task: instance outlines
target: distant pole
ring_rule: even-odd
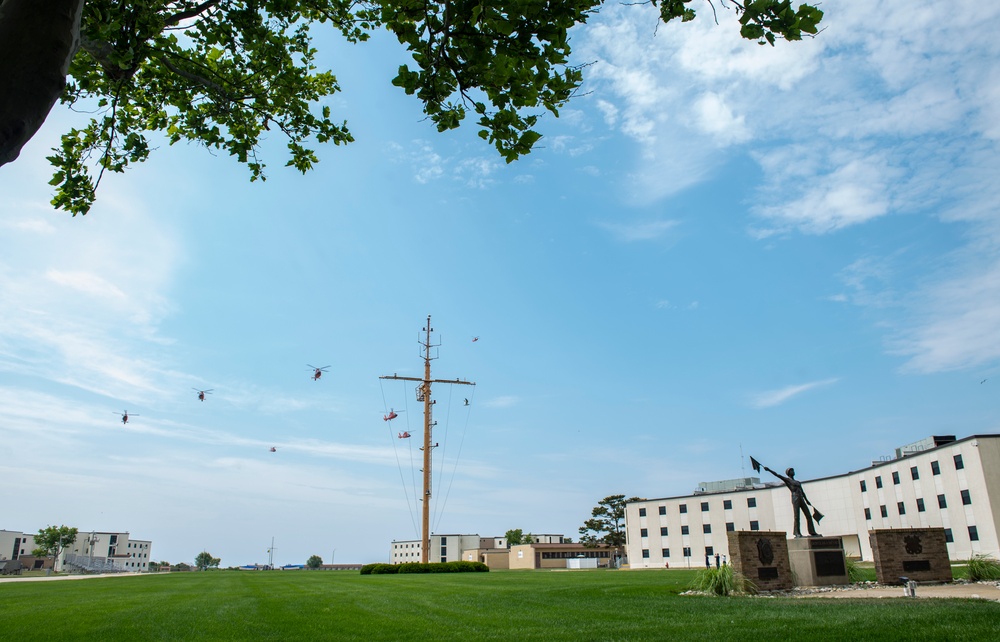
[[[268,570],[273,570],[273,561],[274,541],[274,537],[272,536],[271,546],[268,550],[269,557]]]
[[[432,448],[437,446],[432,441],[432,407],[435,402],[431,398],[431,383],[475,385],[475,383],[458,379],[448,380],[439,380],[431,379],[431,368],[430,363],[435,357],[431,357],[431,348],[441,344],[431,344],[431,316],[428,314],[426,327],[422,329],[426,338],[422,341],[418,341],[423,348],[424,370],[424,378],[393,376],[383,376],[379,379],[415,381],[421,382],[420,390],[424,407],[424,418],[423,461],[423,474],[421,559],[423,563],[429,562],[430,538],[429,530],[430,512],[430,504],[432,484],[431,466],[432,460],[431,454]]]

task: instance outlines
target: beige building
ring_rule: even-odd
[[[955,561],[980,553],[1000,557],[1000,435],[976,435],[957,440],[952,437],[933,437],[897,449],[895,456],[876,461],[868,468],[826,478],[803,481],[803,488],[811,503],[825,515],[816,530],[826,536],[843,536],[847,554],[865,560],[873,559],[868,532],[874,529],[944,527],[950,556]],[[789,491],[780,481],[723,491],[647,500],[628,504],[625,511],[628,562],[632,568],[694,567],[704,565],[706,556],[729,555],[727,531],[785,531],[792,537],[794,516]]]
[[[62,571],[140,572],[147,570],[150,559],[151,541],[131,539],[128,532],[103,532],[91,531],[78,533],[74,542],[66,546],[55,563],[55,570]],[[37,546],[34,540],[34,535],[16,531],[0,530],[0,560],[11,559],[22,559],[29,568],[44,568],[49,566],[44,560],[35,558],[31,553]]]

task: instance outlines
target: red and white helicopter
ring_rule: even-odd
[[[318,367],[307,364],[307,366],[313,370],[312,380],[317,381],[322,377],[323,372],[329,369],[332,366]]]
[[[399,433],[398,434],[398,438],[401,439],[407,439],[411,437],[410,433],[406,431]]]
[[[273,446],[269,448],[269,452],[276,452],[276,447]]]
[[[383,416],[383,420],[386,421],[390,421],[398,417],[398,413],[392,409],[391,408],[389,414]],[[398,411],[401,412],[406,412],[404,411]]]
[[[117,413],[115,410],[114,414],[119,415],[123,424],[127,424],[130,417],[129,413],[126,409],[123,413]],[[134,414],[130,416],[139,416],[140,415]]]
[[[191,388],[197,392],[197,397],[202,403],[205,399],[205,395],[211,394],[214,389],[201,390],[197,388]]]

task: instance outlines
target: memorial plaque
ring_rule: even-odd
[[[809,538],[809,547],[814,550],[819,549],[839,549],[843,548],[842,541],[838,538]]]
[[[929,560],[904,560],[902,563],[903,570],[908,573],[921,572],[927,572],[931,571],[931,565]]]
[[[847,574],[842,551],[816,551],[813,553],[816,572],[817,577],[841,577]]]
[[[775,580],[779,578],[778,568],[774,567],[758,567],[758,580]]]
[[[944,527],[921,527],[919,528],[876,529],[869,532],[877,578],[880,583],[889,584],[898,582],[900,577],[905,576],[916,582],[947,582],[954,581],[947,546],[947,540]]]

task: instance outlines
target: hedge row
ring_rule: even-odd
[[[364,565],[360,571],[362,575],[379,574],[430,573],[482,572],[489,572],[489,567],[485,564],[480,562],[462,561],[434,563],[414,563],[392,564],[380,563]]]

